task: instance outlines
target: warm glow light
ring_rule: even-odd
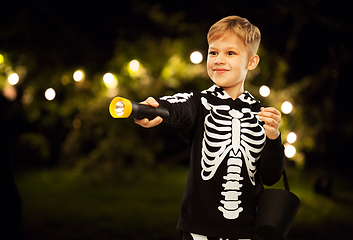
[[[297,140],[297,136],[294,132],[290,132],[287,136],[287,142],[292,144],[293,143]]]
[[[108,88],[116,88],[118,86],[118,82],[115,76],[111,73],[106,73],[103,77],[103,81]]]
[[[0,66],[4,63],[4,59],[3,55],[0,54]]]
[[[138,71],[140,66],[139,65],[139,61],[135,60],[132,60],[129,65],[131,71],[135,72]]]
[[[287,101],[285,101],[282,105],[281,107],[282,111],[284,114],[288,114],[292,111],[293,107],[291,103]]]
[[[294,157],[295,153],[296,155],[296,148],[293,146],[287,143],[287,144],[284,145],[285,149],[285,155],[287,158],[291,158]]]
[[[190,59],[192,63],[197,64],[198,64],[202,62],[203,58],[202,54],[198,51],[194,51],[190,56]]]
[[[262,97],[268,97],[270,93],[270,88],[268,86],[264,85],[260,87],[259,92]]]
[[[8,80],[8,81],[10,85],[15,85],[19,82],[19,78],[18,74],[14,73],[13,73],[9,75]]]
[[[17,92],[16,88],[11,85],[8,85],[3,89],[3,93],[4,97],[11,101],[15,100],[17,96]]]
[[[109,84],[113,82],[114,78],[113,74],[111,73],[107,73],[103,76],[103,80],[105,84]]]
[[[81,81],[84,77],[84,72],[80,70],[76,70],[78,71],[75,71],[73,75],[73,79],[77,82]]]
[[[45,92],[45,98],[49,101],[53,100],[55,98],[56,94],[54,89],[52,88],[48,88]]]

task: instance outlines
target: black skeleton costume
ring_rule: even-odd
[[[194,233],[212,237],[235,238],[254,238],[254,227],[256,211],[257,195],[262,187],[259,178],[260,174],[264,184],[271,185],[277,182],[280,178],[284,168],[284,152],[280,137],[275,140],[266,139],[263,123],[258,118],[258,113],[263,105],[255,99],[250,93],[246,91],[234,100],[221,88],[215,85],[201,93],[195,91],[187,93],[182,93],[160,98],[158,102],[170,112],[169,124],[177,130],[178,134],[188,142],[191,148],[190,163],[190,171],[185,190],[177,227],[180,231]]]

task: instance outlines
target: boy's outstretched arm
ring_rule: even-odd
[[[149,120],[146,118],[140,120],[136,119],[134,119],[135,123],[141,125],[142,127],[149,128],[159,125],[163,120],[160,116],[158,116],[152,120]],[[159,104],[153,97],[149,97],[144,101],[140,103],[142,104],[149,105],[156,108],[157,106],[158,108]]]
[[[272,107],[262,107],[261,110],[258,115],[260,120],[265,122],[264,127],[266,135],[269,139],[274,140],[276,139],[280,136],[279,127],[281,120],[281,113],[276,109]]]

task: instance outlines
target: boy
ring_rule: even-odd
[[[280,178],[284,168],[284,153],[278,128],[281,120],[280,112],[271,107],[265,107],[248,92],[244,90],[244,83],[248,70],[254,70],[259,62],[259,57],[256,53],[260,42],[260,31],[246,19],[236,16],[229,16],[215,23],[210,29],[207,36],[209,47],[207,62],[207,73],[214,83],[212,87],[200,93],[195,91],[161,98],[157,101],[151,97],[142,103],[156,107],[160,105],[169,110],[170,116],[168,122],[189,144],[191,148],[190,163],[190,171],[185,190],[177,227],[181,232],[182,239],[196,240],[207,239],[256,239],[254,226],[256,213],[257,195],[262,187],[260,176],[264,184],[271,185],[277,182]],[[148,119],[134,120],[138,124],[147,128],[159,125],[163,120],[160,116],[150,121]]]

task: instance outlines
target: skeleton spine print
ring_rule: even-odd
[[[224,182],[222,185],[223,189],[221,193],[224,199],[220,199],[220,204],[217,209],[222,212],[224,218],[229,219],[236,219],[243,210],[241,201],[239,197],[242,193],[241,191],[243,179],[241,173],[245,167],[252,184],[255,185],[256,162],[260,156],[262,150],[264,146],[266,137],[263,127],[259,123],[257,117],[257,112],[252,112],[250,108],[231,109],[229,105],[217,105],[209,103],[207,98],[201,97],[202,104],[210,113],[205,117],[204,128],[204,136],[202,141],[201,176],[204,181],[211,180],[224,159],[227,159],[227,174],[223,176]],[[238,98],[244,102],[253,103],[251,99]]]

